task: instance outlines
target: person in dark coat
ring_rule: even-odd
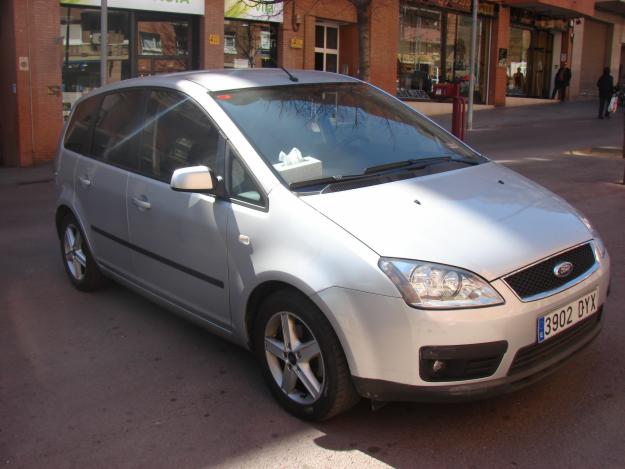
[[[566,92],[566,88],[569,86],[571,78],[571,71],[565,64],[561,64],[555,77],[554,83],[554,87],[551,99],[554,99],[558,94],[558,98],[561,102],[565,100]]]
[[[598,118],[603,120],[603,117],[610,118],[609,108],[609,104],[611,99],[614,92],[614,79],[610,74],[610,70],[607,66],[604,70],[602,75],[597,82],[597,86],[599,90],[599,113]]]

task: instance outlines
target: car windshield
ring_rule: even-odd
[[[246,89],[212,93],[215,99],[238,126],[268,165],[292,188],[305,186],[307,181],[321,181],[361,176],[370,178],[372,174],[423,168],[418,162],[457,161],[469,164],[478,164],[486,160],[448,135],[442,130],[392,98],[368,85],[360,83],[310,84]],[[451,164],[446,167],[453,170],[459,166]]]

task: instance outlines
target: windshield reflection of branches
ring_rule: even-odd
[[[388,135],[388,142],[393,144],[394,149],[397,144],[392,123],[393,121],[401,125],[406,125],[398,116],[391,114],[386,108],[370,101],[370,97],[366,96],[354,86],[343,86],[338,89],[330,90],[322,90],[312,93],[295,92],[291,93],[282,92],[278,93],[270,92],[264,101],[264,111],[270,115],[275,115],[280,119],[296,117],[305,127],[310,129],[322,122],[331,123],[335,129],[351,127],[351,134],[346,137],[356,136],[366,138],[362,131],[367,129],[368,119],[378,117],[383,122]],[[327,135],[322,132],[322,137],[327,141],[329,137],[335,140],[337,135]],[[376,139],[380,140],[379,134]]]
[[[293,85],[246,90],[234,90],[218,101],[221,105],[246,132],[269,164],[277,163],[281,152],[289,153],[294,147],[303,154],[322,161],[324,176],[335,175],[357,174],[369,167],[407,160],[458,155],[475,158],[475,154],[469,149],[446,137],[443,130],[419,116],[406,106],[364,84],[343,84],[330,83]]]

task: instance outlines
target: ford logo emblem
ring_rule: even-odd
[[[572,263],[567,261],[568,262],[563,262],[556,265],[553,270],[554,275],[559,278],[563,278],[566,277],[571,274],[571,273],[574,267]]]

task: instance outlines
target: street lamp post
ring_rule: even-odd
[[[475,81],[476,73],[475,75],[476,61],[477,35],[478,23],[478,0],[473,0],[472,13],[472,26],[471,33],[470,54],[469,87],[467,117],[467,129],[472,131],[473,125],[473,107],[474,101]]]
[[[101,86],[105,85],[107,81],[108,69],[108,7],[107,0],[101,0],[101,14],[100,37],[100,62],[101,60],[100,71],[101,78],[100,82]]]

